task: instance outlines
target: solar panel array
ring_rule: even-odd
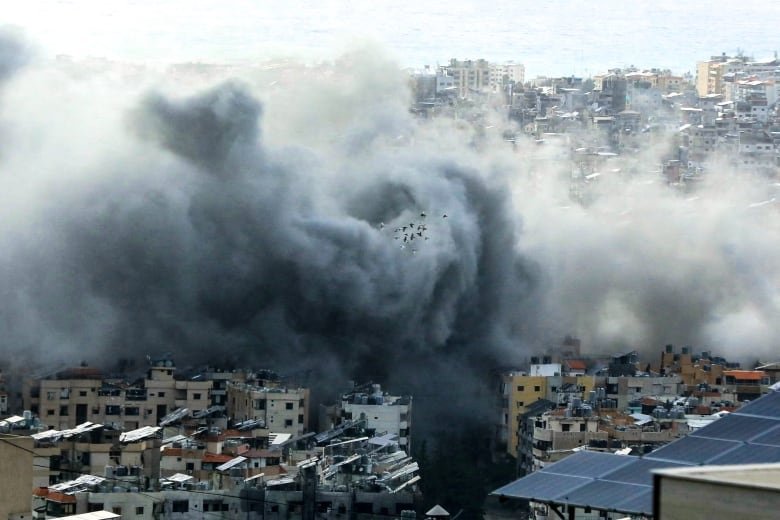
[[[672,442],[641,458],[597,452],[581,451],[494,491],[492,495],[525,499],[539,502],[561,504],[633,514],[652,514],[652,471],[657,469],[709,464],[780,463],[780,391],[772,391],[735,412],[715,421],[686,437]]]

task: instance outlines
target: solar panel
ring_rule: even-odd
[[[666,460],[672,462],[692,464],[703,464],[723,453],[736,448],[742,444],[741,442],[706,438],[707,437],[699,437],[689,436],[677,440],[648,454],[643,458],[654,460]]]
[[[780,424],[779,427],[766,431],[755,437],[751,439],[751,443],[756,443],[760,444],[771,445],[780,447]]]
[[[636,512],[640,511],[649,515],[653,513],[653,496],[652,487],[646,487],[643,492],[638,492],[614,503],[614,509],[624,512]]]
[[[617,457],[612,454],[598,452],[582,451],[573,454],[557,462],[546,467],[540,471],[576,476],[584,476],[592,478],[598,478],[619,468],[630,463],[632,459],[629,457]]]
[[[678,467],[685,467],[688,465],[672,463],[667,461],[653,460],[644,458],[642,459],[634,457],[625,457],[631,460],[630,464],[623,466],[612,472],[601,477],[603,480],[636,484],[649,485],[653,485],[653,478],[651,471],[658,469]]]
[[[574,505],[585,507],[591,507],[599,509],[616,509],[616,497],[621,497],[621,500],[627,500],[651,492],[652,488],[648,486],[624,483],[619,483],[600,480],[595,480],[584,486],[571,491],[565,496],[559,497],[568,503]],[[648,505],[650,506],[648,512],[652,512],[652,501]]]
[[[743,445],[736,449],[716,457],[709,462],[711,464],[737,464],[760,463],[767,463],[780,462],[780,447],[763,445],[750,443]]]
[[[641,458],[594,452],[582,451],[496,490],[491,494],[538,501],[645,515],[652,513],[652,497],[653,471],[657,469],[679,467],[702,464],[728,464],[780,462],[780,391],[773,391],[736,412],[718,420],[688,436],[677,440]]]
[[[740,408],[735,414],[744,415],[751,415],[765,417],[780,418],[780,392],[772,391],[758,399]]]
[[[754,437],[770,430],[780,427],[780,420],[776,419],[746,416],[737,414],[730,414],[692,433],[691,436],[730,440],[736,440],[745,442]]]
[[[572,492],[578,488],[592,482],[590,478],[553,474],[542,471],[538,471],[494,491],[492,494],[516,498],[533,499],[539,501],[552,501],[559,497]]]

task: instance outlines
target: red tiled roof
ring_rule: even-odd
[[[63,504],[76,504],[76,498],[74,495],[70,495],[55,491],[49,490],[46,499],[52,501]]]
[[[259,450],[249,450],[242,454],[244,456],[248,458],[280,458],[283,454],[279,451],[264,449]]]
[[[205,463],[219,463],[221,464],[229,461],[235,458],[229,455],[217,454],[207,452],[203,455],[202,462]]]
[[[170,456],[181,457],[182,455],[183,449],[181,448],[164,448],[161,454],[161,456]]]
[[[574,359],[569,359],[571,360],[566,360],[565,362],[569,367],[570,369],[579,370],[586,370],[587,366],[584,360]]]
[[[733,377],[737,380],[743,380],[760,381],[766,374],[762,371],[740,370],[732,370],[728,371],[724,371],[724,375]]]

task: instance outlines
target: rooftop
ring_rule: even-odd
[[[526,499],[542,503],[577,506],[633,514],[652,515],[652,472],[656,470],[689,467],[700,470],[702,465],[750,464],[763,462],[780,464],[780,392],[772,391],[738,410],[699,429],[687,437],[674,441],[642,457],[635,457],[595,452],[581,451],[495,490],[490,494],[504,497]]]

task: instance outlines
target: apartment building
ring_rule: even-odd
[[[291,388],[272,386],[261,386],[245,383],[227,382],[227,410],[234,422],[257,421],[258,426],[277,433],[288,433],[294,436],[302,435],[308,431],[309,399],[310,392],[308,388]]]
[[[525,78],[525,68],[523,64],[516,63],[511,61],[500,64],[494,63],[489,65],[489,81],[490,89],[494,92],[502,92],[506,86],[511,84],[515,85],[519,88],[523,85]]]
[[[458,96],[462,98],[472,97],[473,94],[478,94],[486,92],[490,90],[490,65],[485,59],[471,60],[459,60],[452,58],[446,69],[447,75],[453,77],[453,85],[457,90]]]
[[[595,376],[584,374],[585,366],[583,360],[566,360],[562,363],[532,363],[527,371],[510,371],[501,375],[502,417],[497,434],[499,444],[506,446],[506,452],[516,458],[520,445],[519,432],[521,428],[518,418],[527,413],[535,403],[542,400],[564,405],[573,397],[583,398],[596,388],[597,382]],[[574,373],[564,372],[564,368],[574,367]],[[545,356],[541,361],[550,361],[551,357]],[[534,357],[532,362],[540,359]]]
[[[392,395],[382,390],[380,384],[369,383],[361,385],[356,385],[348,392],[342,394],[339,402],[329,406],[320,406],[320,427],[334,428],[352,421],[362,421],[361,427],[370,434],[396,436],[400,447],[410,453],[411,448],[412,428],[412,408],[413,400],[411,395]]]
[[[209,408],[212,382],[207,380],[178,379],[174,377],[176,369],[173,361],[169,359],[151,361],[146,377],[137,383],[129,383],[120,378],[106,378],[99,370],[89,367],[81,367],[65,370],[45,379],[32,379],[24,382],[23,393],[24,408],[39,416],[41,421],[49,427],[60,430],[69,429],[88,421],[112,426],[118,429],[130,430],[145,426],[156,426],[166,415],[177,409],[188,408],[193,414]]]

